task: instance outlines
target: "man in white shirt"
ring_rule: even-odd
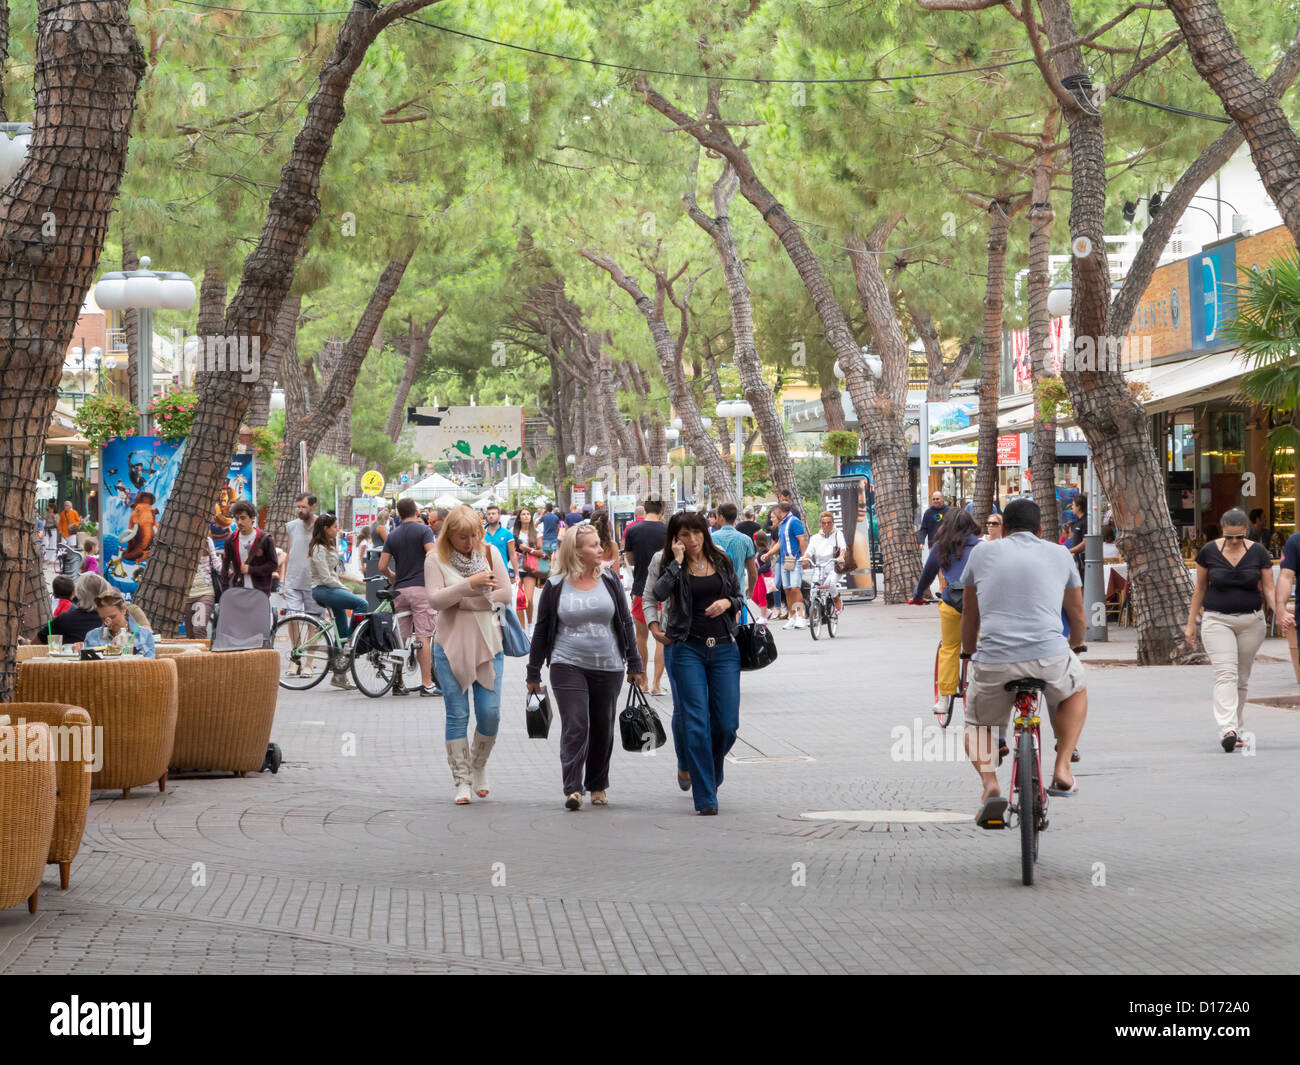
[[[808,540],[806,551],[800,562],[809,562],[815,569],[812,579],[813,585],[828,585],[834,594],[836,610],[842,610],[842,601],[840,587],[840,576],[835,569],[835,563],[847,548],[843,533],[835,528],[833,515],[829,512],[822,512],[819,521],[819,531]]]

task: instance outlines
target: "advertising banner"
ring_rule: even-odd
[[[379,509],[378,501],[374,498],[368,497],[353,498],[352,513],[352,524],[354,536],[363,529],[377,521]]]
[[[1190,296],[1191,340],[1194,350],[1224,344],[1223,328],[1236,311],[1236,243],[1225,243],[1217,247],[1208,249],[1188,259],[1188,280]]]
[[[104,485],[101,531],[101,565],[105,578],[122,592],[132,595],[137,591],[184,456],[185,442],[164,442],[153,436],[109,439],[104,446],[101,461]],[[213,506],[209,529],[218,551],[222,550],[234,523],[229,510],[237,499],[253,500],[253,456],[242,453],[231,460],[226,482]]]
[[[518,458],[523,448],[524,408],[520,406],[464,406],[460,407],[421,407],[408,409],[408,423],[415,425],[415,449],[425,462],[487,459],[496,462]]]
[[[930,447],[929,452],[931,467],[970,466],[976,465],[977,447],[974,441],[966,443],[944,446],[936,446],[933,441],[936,436],[969,428],[978,412],[979,404],[978,398],[928,403]]]
[[[843,535],[854,564],[854,570],[842,578],[845,592],[869,599],[876,595],[874,576],[875,542],[873,537],[874,515],[874,490],[868,476],[840,476],[821,483],[821,509],[833,515],[836,527]],[[811,527],[816,528],[812,515],[808,516]]]
[[[997,465],[1002,466],[1018,467],[1027,464],[1026,434],[1010,434],[997,437]]]

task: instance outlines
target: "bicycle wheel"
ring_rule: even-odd
[[[1035,863],[1037,852],[1038,821],[1035,809],[1036,805],[1035,754],[1032,729],[1026,727],[1020,732],[1015,768],[1017,789],[1019,793],[1018,815],[1020,823],[1022,870],[1022,883],[1027,886],[1033,884]]]
[[[281,654],[280,686],[289,690],[302,691],[312,688],[321,682],[329,671],[333,648],[333,642],[324,624],[311,615],[297,614],[284,617],[277,621],[271,632],[272,646]]]
[[[398,675],[398,668],[386,651],[370,650],[359,654],[354,652],[351,659],[351,671],[358,689],[365,695],[372,698],[382,697],[392,688]],[[350,647],[354,647],[363,642],[363,638],[371,623],[368,618],[358,623],[353,632]]]
[[[833,600],[828,599],[826,602],[826,617],[825,619],[827,632],[831,638],[836,638],[838,627],[839,611],[835,608]]]
[[[814,641],[819,640],[819,633],[822,620],[822,611],[821,600],[815,596],[809,605],[808,616],[808,623],[810,632]]]
[[[939,689],[939,665],[942,648],[942,641],[935,655],[934,688],[936,704],[941,698],[946,699],[944,712],[936,712],[936,720],[940,727],[946,729],[951,723],[956,696],[941,696]]]

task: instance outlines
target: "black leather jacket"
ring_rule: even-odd
[[[689,577],[685,569],[672,557],[664,568],[651,593],[655,599],[664,604],[660,611],[661,627],[670,641],[689,639],[692,616],[692,603]],[[734,637],[737,625],[736,614],[744,606],[739,582],[729,559],[724,553],[717,561],[716,570],[722,580],[724,596],[731,600],[733,609],[722,614],[729,635]]]

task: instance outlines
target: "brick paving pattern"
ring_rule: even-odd
[[[741,740],[727,766],[719,818],[695,818],[688,794],[677,791],[670,746],[650,757],[616,751],[608,809],[563,810],[556,721],[549,741],[529,741],[523,727],[522,662],[507,660],[502,734],[491,762],[492,797],[457,809],[445,760],[441,700],[366,698],[328,690],[281,694],[274,737],[287,758],[279,775],[174,777],[165,795],[142,788],[129,800],[98,794],[66,894],[49,868],[35,919],[21,906],[0,912],[0,972],[553,972],[557,973],[686,972],[1292,972],[1300,962],[1300,851],[1293,795],[1300,712],[1251,704],[1255,756],[1222,754],[1210,715],[1210,668],[1093,666],[1077,798],[1053,800],[1034,887],[1020,886],[1017,833],[983,833],[970,822],[859,823],[801,818],[809,810],[974,811],[979,782],[964,761],[896,761],[895,726],[927,728],[937,619],[929,609],[849,606],[838,639],[813,642],[806,631],[775,631],[782,656],[774,668],[742,678]],[[1294,696],[1296,686],[1282,640],[1270,639],[1256,667],[1252,696]],[[1095,644],[1091,660],[1131,658],[1132,635],[1121,630],[1109,650]],[[653,700],[666,719],[671,702]]]

